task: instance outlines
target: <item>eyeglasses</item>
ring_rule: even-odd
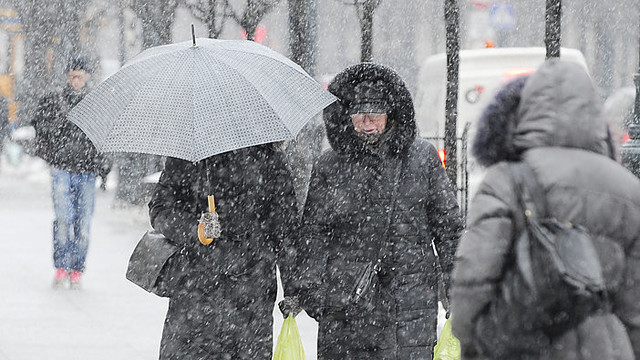
[[[366,119],[364,118],[368,118],[373,122],[377,122],[383,120],[384,118],[387,114],[385,113],[357,113],[355,114],[351,114],[350,116],[353,122],[354,121],[358,122],[362,122]]]

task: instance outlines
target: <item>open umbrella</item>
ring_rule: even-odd
[[[176,157],[195,162],[216,154],[245,147],[294,138],[307,122],[335,100],[334,96],[325,90],[299,66],[281,54],[255,42],[243,40],[194,39],[190,41],[151,48],[142,52],[90,92],[70,113],[68,118],[82,129],[100,152],[134,152]]]

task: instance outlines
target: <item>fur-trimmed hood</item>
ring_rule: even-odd
[[[479,164],[487,166],[506,160],[517,160],[525,150],[537,147],[565,147],[582,149],[613,157],[613,145],[603,113],[602,104],[591,78],[579,65],[555,59],[551,59],[545,62],[533,75],[516,79],[505,85],[483,112],[477,126],[477,132],[472,145],[472,152]]]
[[[415,122],[413,101],[409,92],[400,76],[394,71],[384,66],[372,63],[361,63],[349,67],[337,75],[329,84],[328,90],[339,99],[324,110],[324,119],[329,143],[335,151],[341,153],[358,154],[368,151],[364,141],[357,137],[348,113],[349,106],[354,99],[354,87],[364,81],[374,81],[381,80],[386,83],[389,95],[389,103],[392,110],[388,112],[387,129],[381,146],[385,147],[384,153],[392,155],[405,152],[417,136],[417,127]]]

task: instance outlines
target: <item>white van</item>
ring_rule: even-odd
[[[467,124],[469,125],[468,148],[475,132],[474,124],[497,91],[508,81],[518,76],[532,73],[545,61],[546,51],[545,47],[528,47],[524,48],[493,48],[466,50],[460,52],[457,136],[461,137]],[[430,138],[440,149],[443,145],[445,116],[446,84],[446,53],[441,53],[427,58],[419,70],[418,87],[415,99],[416,111],[416,119],[421,136]],[[473,194],[475,187],[481,179],[482,172],[470,158],[467,167],[469,178],[469,196]],[[561,48],[561,59],[577,63],[587,69],[585,58],[578,49]],[[461,147],[457,149],[460,154]]]

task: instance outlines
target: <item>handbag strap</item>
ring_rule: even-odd
[[[444,295],[439,299],[449,315],[450,308],[450,304],[449,299],[447,295],[450,289],[446,288],[447,284],[445,277],[445,273],[442,265],[440,255],[437,249],[436,243],[432,240],[431,245],[436,261],[436,270],[439,276],[439,281],[442,285],[442,291],[444,291]],[[449,319],[447,315],[447,320]]]
[[[385,231],[382,239],[382,243],[379,247],[377,260],[374,266],[374,272],[380,273],[384,255],[392,253],[392,243],[389,238],[389,234],[393,215],[395,213],[397,196],[400,178],[404,163],[404,158],[401,158],[399,162],[396,163],[394,175],[394,179],[392,185],[392,189],[389,204],[389,210],[387,214]]]

